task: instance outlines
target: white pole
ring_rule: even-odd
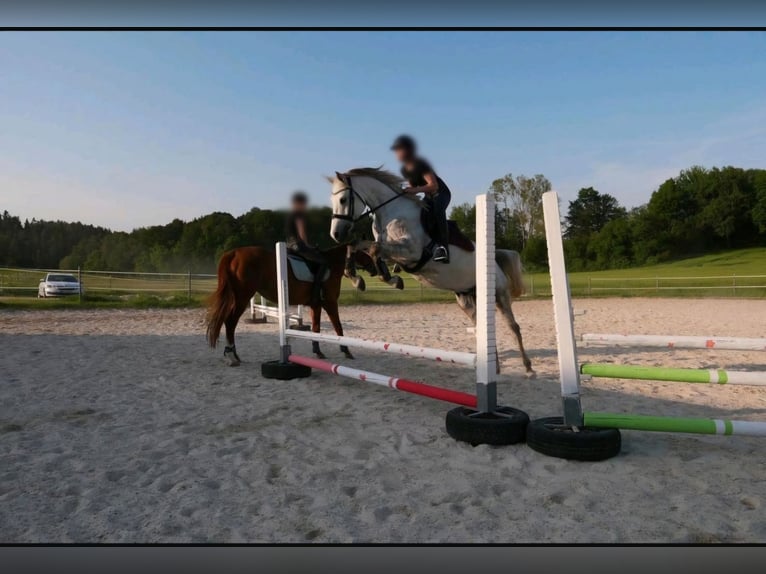
[[[381,341],[361,339],[351,337],[301,331],[287,328],[286,333],[287,337],[291,338],[325,342],[359,348],[410,356],[456,364],[472,366],[476,365],[476,355],[472,353],[439,349]]]
[[[287,359],[290,353],[286,332],[289,326],[289,315],[288,308],[289,302],[288,279],[288,271],[287,250],[285,241],[276,243],[276,257],[278,289],[278,313],[280,354],[280,360],[284,363],[288,363]]]
[[[496,268],[495,251],[494,199],[489,193],[476,196],[476,347],[477,407],[480,412],[494,412],[497,406],[496,389],[497,360],[496,351],[495,314],[495,272]]]
[[[565,424],[569,426],[582,426],[583,420],[579,387],[580,383],[578,362],[576,352],[573,319],[569,287],[566,271],[561,230],[561,221],[557,193],[552,191],[543,194],[543,207],[553,302],[554,316],[557,338],[558,356]]]
[[[583,334],[582,341],[587,345],[613,345],[670,348],[701,348],[727,350],[745,350],[766,351],[766,338],[754,338],[687,336],[661,335],[632,335],[610,334]]]

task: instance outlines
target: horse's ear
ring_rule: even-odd
[[[337,180],[342,181],[340,182],[345,182],[344,176],[345,175],[341,173],[337,171],[335,172]]]
[[[326,179],[329,183],[333,184],[335,180],[333,177],[325,175],[321,176]]]

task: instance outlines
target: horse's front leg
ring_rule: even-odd
[[[320,331],[321,305],[311,305],[311,311],[312,333],[319,333]],[[312,341],[312,351],[316,356],[316,357],[321,359],[325,359],[326,357],[321,350],[320,346],[318,341]]]
[[[419,261],[422,255],[422,250],[415,249],[408,237],[398,241],[389,241],[382,243],[379,251],[380,255],[379,259],[394,261],[393,274],[386,267],[385,272],[380,268],[381,273],[384,277],[384,281],[398,289],[404,289],[404,282],[398,274],[402,271],[401,262],[407,262],[412,265]]]
[[[343,329],[339,317],[338,305],[337,301],[324,301],[324,307],[337,336],[343,336]],[[341,345],[340,349],[347,359],[354,359],[354,358],[347,345]]]
[[[354,255],[355,251],[353,247],[349,246],[347,250],[344,269],[344,276],[351,280],[353,286],[359,291],[364,292],[366,289],[366,284],[363,278],[359,277],[357,273],[357,264]]]
[[[382,281],[394,287],[399,290],[403,290],[404,286],[403,280],[397,275],[392,275],[388,268],[387,264],[382,259],[378,258],[375,262],[381,277],[381,281]]]

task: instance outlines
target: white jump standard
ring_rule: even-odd
[[[662,417],[614,413],[595,413],[583,412],[580,397],[580,369],[577,359],[570,295],[565,266],[558,199],[556,192],[548,192],[542,195],[557,337],[561,389],[564,411],[564,417],[553,417],[532,421],[528,427],[527,442],[534,449],[548,455],[579,460],[601,460],[619,454],[621,443],[619,429],[707,434],[766,436],[766,423],[758,422],[700,418]],[[620,371],[622,377],[642,378],[650,374],[651,369],[632,366],[602,365],[583,365],[583,371],[602,377],[608,368],[612,374]],[[711,382],[711,374],[700,375],[699,370],[675,369],[657,369],[652,374],[665,376],[667,380],[699,379],[685,382]],[[715,371],[715,377],[727,377],[733,373]],[[693,376],[686,371],[697,371]]]
[[[495,337],[495,289],[494,202],[489,195],[481,195],[477,197],[476,286],[476,353],[453,351],[404,344],[306,332],[288,328],[288,296],[286,247],[284,243],[277,243],[277,267],[280,352],[280,359],[262,364],[262,375],[267,378],[290,379],[310,376],[312,368],[370,383],[388,386],[393,389],[462,405],[448,412],[446,421],[447,431],[453,438],[474,444],[494,444],[499,445],[523,442],[529,418],[523,411],[497,405],[497,357]],[[293,352],[289,343],[290,339],[332,342],[345,346],[398,354],[405,356],[474,367],[476,372],[475,395],[360,369],[352,368],[298,355]]]

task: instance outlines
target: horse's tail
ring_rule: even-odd
[[[509,290],[512,297],[517,298],[521,296],[525,290],[523,278],[523,269],[520,256],[518,252],[511,250],[497,250],[495,257],[497,262],[509,280]]]
[[[208,307],[206,319],[208,344],[215,349],[217,344],[221,329],[225,321],[236,309],[236,296],[232,285],[233,279],[230,272],[230,265],[236,254],[234,250],[224,253],[219,262],[217,273],[218,277],[218,283],[216,291],[208,298]]]

